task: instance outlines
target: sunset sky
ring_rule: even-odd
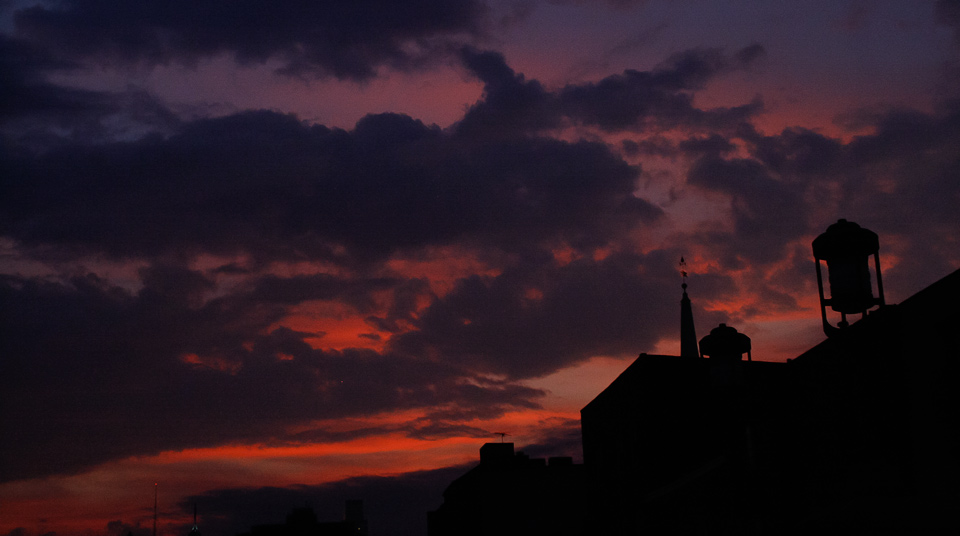
[[[221,0],[0,0],[0,536],[150,535],[156,482],[162,536],[185,535],[197,503],[204,536],[230,536],[257,523],[280,522],[292,507],[310,503],[324,519],[339,517],[344,499],[364,498],[375,535],[424,535],[426,510],[439,506],[442,488],[478,458],[478,448],[501,432],[531,455],[580,455],[579,411],[640,353],[679,353],[680,256],[686,259],[699,338],[722,321],[753,338],[753,359],[783,362],[822,340],[811,240],[841,217],[877,232],[887,301],[895,304],[960,266],[960,1],[568,0],[356,0],[348,2]]]

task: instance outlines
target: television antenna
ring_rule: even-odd
[[[158,507],[158,503],[157,499],[158,495],[158,483],[155,482],[155,499],[154,503],[153,524],[153,536],[157,536],[157,525]]]

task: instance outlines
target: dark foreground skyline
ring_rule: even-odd
[[[841,216],[879,233],[888,301],[896,303],[960,266],[959,4],[955,2],[723,2],[482,0],[333,3],[204,2],[0,1],[0,388],[0,534],[102,534],[151,527],[153,482],[160,482],[161,534],[172,536],[191,523],[192,498],[297,493],[362,482],[395,490],[475,459],[477,446],[505,430],[520,447],[538,444],[546,455],[580,455],[578,411],[639,353],[677,354],[678,259],[686,258],[697,326],[733,325],[754,339],[754,359],[782,361],[821,340],[809,243]],[[221,511],[223,519],[243,519],[249,512]]]

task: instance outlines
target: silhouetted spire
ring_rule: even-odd
[[[681,346],[680,355],[683,357],[700,357],[695,330],[691,302],[686,291],[687,286],[686,281],[687,274],[685,260],[681,256],[680,265],[680,269],[683,282],[681,286],[683,290],[681,301],[681,323],[680,338]]]

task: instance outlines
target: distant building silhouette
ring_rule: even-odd
[[[843,316],[835,327],[823,313],[826,340],[786,363],[753,361],[749,337],[722,323],[699,342],[699,355],[683,348],[680,356],[642,355],[581,411],[584,463],[578,474],[560,483],[555,476],[492,466],[485,461],[452,484],[444,494],[445,504],[430,516],[431,536],[454,534],[812,534],[842,532],[864,534],[960,534],[960,403],[956,383],[960,377],[960,352],[955,334],[960,322],[960,269],[896,306],[884,304],[877,247],[867,231],[842,219],[815,247],[822,307],[829,305]],[[826,258],[830,272],[830,298],[824,292],[818,263]],[[874,255],[878,297],[871,295],[867,256]],[[685,287],[681,304],[681,325],[685,325],[690,304]],[[495,530],[493,525],[505,520],[523,530]],[[860,314],[862,319],[850,324],[846,314]],[[469,532],[479,524],[491,530]],[[843,241],[865,239],[860,246]]]
[[[286,518],[286,522],[281,524],[255,525],[250,532],[241,536],[368,536],[367,524],[363,509],[363,502],[359,500],[346,500],[344,520],[333,522],[319,522],[313,509],[307,506],[294,509]]]
[[[527,535],[532,534],[579,535],[592,533],[585,526],[583,502],[587,491],[584,468],[567,457],[544,459],[530,458],[521,452],[514,452],[514,443],[487,443],[480,448],[480,464],[450,484],[444,493],[444,502],[439,509],[428,514],[429,536]]]

